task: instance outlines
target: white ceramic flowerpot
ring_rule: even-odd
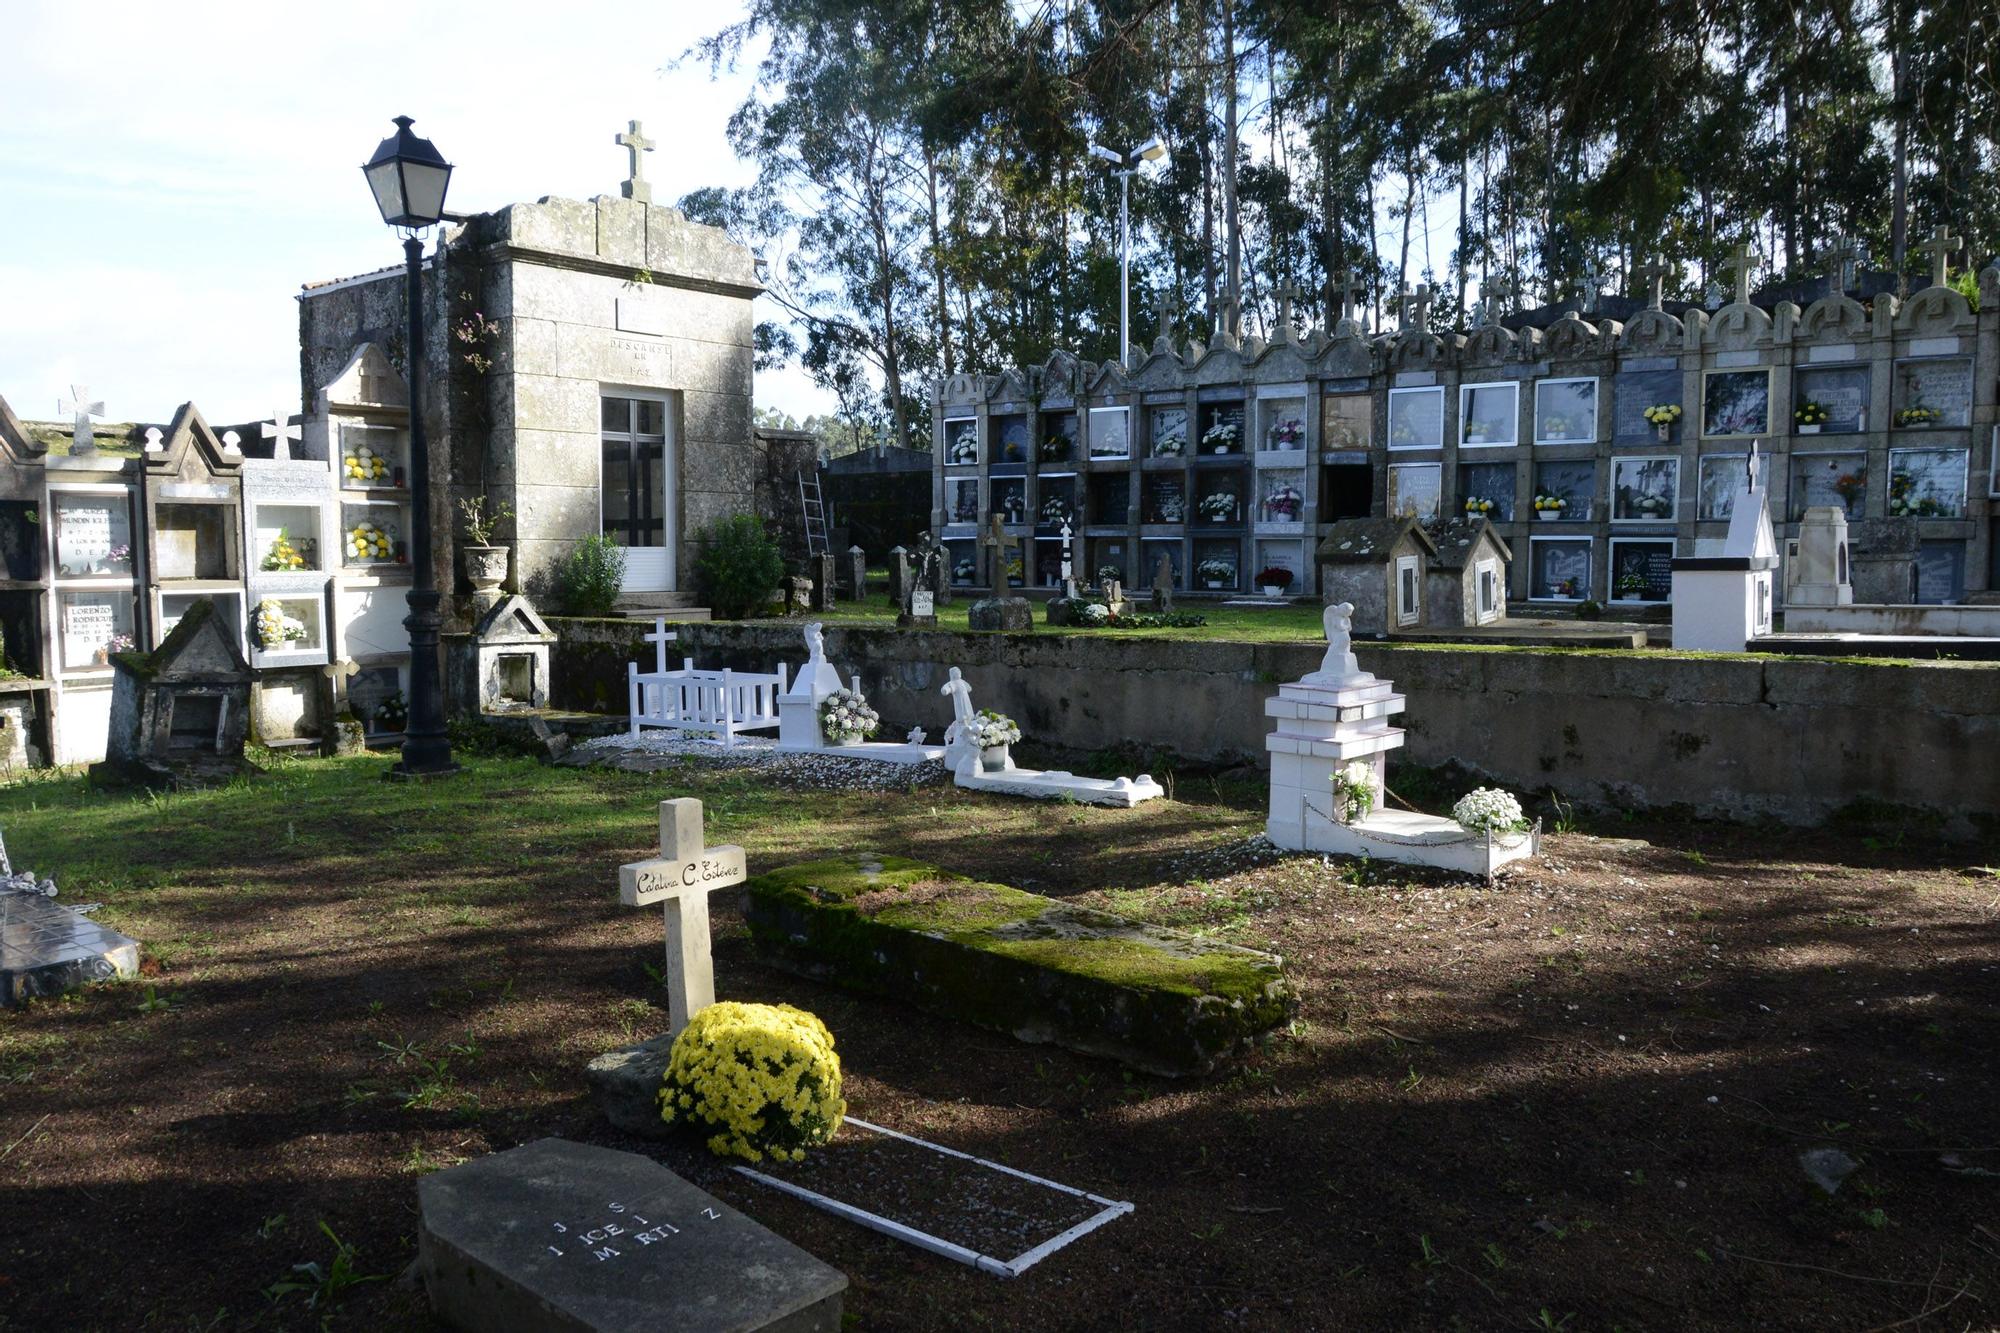
[[[830,738],[830,744],[835,747],[842,748],[854,747],[862,743],[863,737],[858,734],[848,733],[843,733]]]
[[[1222,580],[1208,579],[1204,579],[1204,586],[1206,590],[1220,591],[1225,589],[1227,585]]]
[[[1539,521],[1554,521],[1560,518],[1562,512],[1558,510],[1537,510],[1537,517]]]
[[[469,582],[475,592],[489,592],[500,588],[508,575],[510,550],[507,546],[477,545],[461,546],[463,568]]]
[[[1262,585],[1261,591],[1265,597],[1273,599],[1281,597],[1285,590],[1281,587],[1269,585]]]
[[[1804,435],[1815,435],[1821,433],[1822,425],[1817,423],[1813,424],[1801,424],[1797,426],[1797,433]]]
[[[1007,767],[1009,746],[1002,745],[983,747],[980,752],[980,766],[982,771],[992,773],[1005,772]]]

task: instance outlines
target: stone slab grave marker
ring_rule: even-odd
[[[836,603],[837,562],[831,551],[812,554],[808,559],[808,570],[812,585],[808,596],[811,610],[822,613],[834,610]]]
[[[1153,610],[1160,612],[1169,611],[1172,606],[1173,574],[1172,559],[1168,552],[1161,551],[1156,561],[1151,588]]]
[[[909,553],[905,547],[898,545],[889,551],[888,570],[889,596],[893,605],[902,608],[906,606],[910,580]]]
[[[660,857],[619,867],[620,901],[629,907],[663,903],[665,934],[666,984],[669,995],[670,1039],[685,1029],[693,1014],[714,1003],[713,966],[710,945],[708,894],[744,882],[747,877],[744,850],[735,844],[705,849],[702,802],[692,798],[676,798],[659,803]]]
[[[775,1329],[796,1333],[840,1330],[846,1276],[664,1167],[640,1155],[550,1137],[430,1175],[417,1185],[421,1215],[418,1268],[433,1311],[446,1323],[464,1330],[672,1331],[690,1333]]]
[[[847,552],[848,566],[848,586],[851,599],[858,602],[865,600],[866,582],[866,558],[864,550],[857,545],[851,545]]]

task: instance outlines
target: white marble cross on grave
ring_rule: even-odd
[[[664,675],[668,672],[666,644],[677,641],[678,633],[667,630],[664,618],[655,618],[653,632],[643,636],[643,641],[655,645],[655,673]]]
[[[629,179],[621,184],[621,193],[625,198],[647,203],[651,203],[651,186],[643,177],[642,153],[654,151],[656,144],[644,136],[641,121],[631,120],[628,131],[615,136],[615,142],[627,149],[630,158]]]
[[[676,798],[659,803],[660,858],[620,866],[620,903],[629,906],[664,905],[666,983],[669,995],[670,1036],[678,1036],[696,1012],[715,1003],[708,906],[708,893],[744,882],[747,876],[744,850],[735,844],[705,849],[702,802],[694,798]]]
[[[1073,531],[1066,516],[1060,529],[1060,535],[1062,543],[1061,562],[1061,579],[1066,590],[1066,595],[1075,596],[1075,591],[1072,586],[1074,575],[1072,556],[1072,547]]]
[[[58,411],[73,415],[73,452],[79,454],[94,452],[95,447],[91,419],[104,416],[105,406],[103,400],[91,401],[88,386],[74,384],[70,389],[70,398],[59,403]]]
[[[282,461],[290,458],[289,444],[301,439],[301,428],[290,421],[290,414],[281,409],[276,409],[271,421],[261,423],[261,437],[273,441],[273,459]]]

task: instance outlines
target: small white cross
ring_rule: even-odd
[[[662,618],[655,618],[653,632],[643,636],[643,641],[654,644],[656,657],[655,674],[666,674],[668,669],[665,644],[678,641],[678,633],[666,630],[666,621]]]
[[[164,439],[162,431],[156,426],[149,426],[144,433],[145,445],[145,452],[155,453],[164,451]]]
[[[1060,529],[1062,544],[1061,578],[1066,581],[1073,577],[1072,550],[1073,532],[1066,517]]]
[[[286,460],[290,458],[289,443],[301,439],[301,428],[291,423],[290,414],[281,409],[274,411],[273,420],[261,424],[261,438],[273,441],[273,460]]]
[[[59,403],[58,411],[71,414],[74,420],[73,453],[90,453],[95,449],[91,418],[104,416],[105,406],[104,401],[90,401],[88,387],[84,385],[71,385],[69,399]]]
[[[708,893],[744,882],[747,876],[744,850],[733,844],[705,850],[702,802],[694,798],[676,798],[659,803],[660,858],[620,866],[620,903],[631,907],[663,903],[666,966],[671,1038],[685,1029],[692,1016],[715,1002],[708,907]]]

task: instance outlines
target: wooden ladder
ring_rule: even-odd
[[[826,512],[818,471],[816,467],[809,476],[803,469],[796,474],[804,526],[807,555],[825,554],[830,550]]]

